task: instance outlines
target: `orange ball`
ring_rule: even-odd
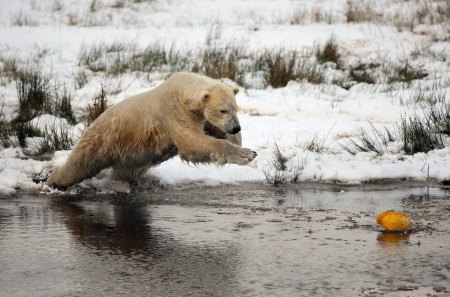
[[[386,211],[379,214],[376,219],[377,223],[382,225],[386,230],[391,231],[408,231],[411,229],[409,217],[405,214],[401,212],[398,212]]]

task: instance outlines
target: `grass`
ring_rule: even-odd
[[[318,46],[312,51],[299,52],[295,50],[277,49],[265,49],[258,52],[247,52],[243,46],[232,43],[220,44],[216,31],[209,34],[205,47],[198,51],[186,50],[178,50],[173,46],[168,49],[157,42],[143,49],[135,44],[116,42],[109,44],[101,43],[82,47],[78,61],[78,66],[84,66],[93,73],[100,72],[113,76],[118,76],[128,72],[135,72],[147,74],[155,73],[164,76],[177,71],[187,71],[201,73],[215,79],[228,78],[245,87],[253,87],[258,88],[270,86],[274,88],[284,87],[291,81],[307,81],[313,84],[320,84],[326,82],[324,63],[335,63],[337,70],[343,70],[343,77],[331,81],[348,90],[357,83],[378,84],[385,83],[390,84],[399,82],[409,84],[416,80],[424,79],[428,74],[421,65],[414,65],[412,56],[398,61],[382,61],[378,63],[362,64],[345,69],[343,59],[339,52],[339,48],[333,36],[328,39],[323,46]],[[76,85],[81,88],[87,81],[86,72],[80,72],[76,77]]]
[[[399,140],[401,144],[401,148],[405,154],[412,155],[422,152],[425,153],[437,149],[443,149],[446,145],[446,137],[450,136],[450,103],[445,103],[432,106],[425,110],[422,117],[416,114],[409,116],[401,116],[394,133],[385,128],[384,131],[376,129],[371,123],[371,132],[361,128],[358,133],[356,140],[352,139],[340,146],[345,150],[354,155],[360,152],[374,152],[378,155],[382,155],[387,152],[387,148],[389,143]]]
[[[298,62],[298,56],[297,52],[287,52],[280,50],[276,52],[272,52],[266,51],[255,61],[255,69],[263,72],[263,76],[266,84],[276,88],[286,86],[289,81],[297,79],[296,71],[296,67]]]
[[[321,63],[332,62],[336,64],[337,68],[341,68],[341,57],[338,51],[338,47],[335,40],[333,36],[327,40],[323,47],[317,47],[315,53],[316,58],[319,63]]]
[[[51,75],[44,74],[35,68],[21,70],[18,74],[18,78],[16,82],[17,94],[19,104],[18,117],[13,121],[23,123],[31,120],[35,117],[47,111],[50,112],[53,97],[54,86],[51,82]]]
[[[93,72],[104,72],[108,75],[113,76],[118,76],[127,72],[138,72],[149,73],[153,71],[163,71],[167,72],[183,70],[189,70],[187,66],[188,60],[193,58],[186,52],[183,57],[180,50],[176,50],[173,46],[168,49],[158,43],[152,44],[143,49],[134,44],[123,43],[119,42],[115,42],[110,44],[100,43],[89,46],[83,46],[78,57],[78,66],[83,66]],[[83,76],[80,77],[81,85],[84,81]]]
[[[446,93],[438,90],[427,90],[423,88],[419,85],[419,87],[414,90],[409,99],[408,102],[414,104],[414,105],[421,104],[425,104],[425,106],[433,106],[439,103],[445,103]]]
[[[286,164],[288,160],[283,154],[280,150],[276,142],[274,147],[273,154],[273,158],[272,163],[274,170],[273,172],[266,171],[264,172],[267,182],[275,186],[285,185],[288,181],[288,175],[287,168]]]
[[[326,146],[325,143],[327,138],[319,139],[317,132],[305,145],[303,149],[305,150],[303,151],[310,151],[314,152],[321,153],[325,150]]]
[[[409,84],[415,80],[422,79],[428,76],[425,70],[421,66],[417,67],[412,66],[408,59],[403,60],[405,61],[400,61],[399,63],[395,64],[388,63],[383,66],[383,71],[387,77],[388,83],[399,82],[403,82]]]
[[[89,6],[89,10],[91,13],[95,13],[99,8],[99,4],[98,4],[97,0],[92,0],[90,5]]]
[[[0,76],[4,78],[7,78],[9,82],[10,81],[17,78],[17,77],[19,70],[19,65],[20,61],[17,57],[13,56],[0,56],[1,67],[0,68]]]
[[[3,111],[4,107],[3,104],[0,110],[0,144],[3,148],[7,148],[12,146],[13,144],[13,140],[12,142],[11,137],[13,134],[12,128],[10,123],[7,119],[6,121],[4,113]]]
[[[79,89],[83,87],[88,83],[89,79],[89,75],[87,70],[83,68],[79,70],[74,74],[74,79],[75,87]]]
[[[287,157],[284,156],[280,150],[277,144],[278,143],[275,143],[274,154],[274,158],[273,163],[275,168],[280,171],[284,171],[287,169],[286,162],[288,161]]]
[[[359,129],[357,134],[356,139],[351,139],[347,141],[347,143],[340,145],[343,149],[353,155],[354,155],[360,152],[374,152],[380,156],[387,152],[387,148],[389,143],[395,141],[394,134],[390,132],[387,128],[384,128],[384,131],[378,129],[370,122],[370,132],[362,128]]]
[[[353,0],[348,0],[345,14],[347,22],[358,23],[371,23],[394,26],[399,32],[407,30],[412,32],[415,27],[422,24],[433,25],[442,25],[448,23],[450,16],[450,2],[446,0],[442,1],[403,1],[405,2],[397,1],[386,2],[382,5],[375,5],[378,3],[368,0],[359,1]]]
[[[327,147],[326,142],[332,130],[336,124],[336,122],[330,129],[327,134],[323,138],[319,138],[317,133],[315,133],[313,137],[308,141],[307,142],[304,147],[304,151],[309,151],[319,153],[323,153]]]
[[[15,117],[10,121],[5,120],[3,114],[3,109],[0,118],[0,143],[3,147],[7,147],[17,145],[21,147],[28,147],[27,139],[31,137],[38,137],[45,136],[42,131],[32,126],[30,122],[34,118],[43,114],[50,114],[58,117],[67,119],[70,124],[76,124],[76,119],[74,115],[71,103],[72,99],[70,94],[65,85],[59,87],[52,75],[41,72],[38,67],[33,67],[29,66],[15,70],[18,107],[15,113]]]
[[[51,114],[60,117],[65,118],[72,124],[76,123],[71,104],[72,98],[65,85],[59,88],[51,74],[44,74],[36,68],[30,68],[26,69],[21,69],[18,73],[18,77],[16,82],[17,94],[19,103],[18,116],[14,119],[14,123],[24,123],[29,121],[36,117],[45,113]]]
[[[292,161],[291,163],[292,165],[288,167],[288,159],[282,152],[277,144],[275,142],[273,153],[273,159],[271,163],[273,170],[268,170],[264,171],[265,177],[267,182],[277,187],[283,185],[287,183],[293,183],[297,182],[300,174],[306,164],[306,159],[299,159],[295,165]]]
[[[323,82],[325,78],[323,70],[319,65],[305,58],[301,58],[298,52],[294,51],[287,51],[282,49],[274,52],[267,50],[262,53],[254,62],[251,68],[253,72],[262,72],[266,85],[269,85],[275,88],[286,86],[289,81],[299,81],[306,80],[311,83],[315,84],[319,84]]]
[[[231,44],[219,45],[214,43],[202,51],[198,60],[193,67],[192,71],[201,73],[207,76],[217,79],[224,78],[228,78],[242,84],[243,72],[238,63],[243,59],[245,55],[242,47],[237,45]]]
[[[108,101],[107,94],[105,87],[102,84],[100,92],[95,95],[91,103],[89,103],[87,107],[86,122],[88,126],[106,110],[110,105]]]
[[[390,61],[384,61],[380,63],[361,64],[356,66],[350,67],[348,70],[349,80],[354,82],[361,83],[373,84],[386,82],[390,84],[400,82],[408,85],[412,83],[413,81],[422,79],[428,76],[428,73],[424,70],[422,66],[414,66],[407,57],[396,62]]]
[[[324,10],[319,7],[313,7],[309,9],[301,5],[297,6],[299,7],[294,8],[292,15],[289,17],[288,21],[290,25],[301,25],[315,23],[320,23],[333,24],[338,22],[337,18],[331,9],[327,10]]]
[[[305,80],[317,84],[324,81],[323,69],[311,59],[302,58],[297,51],[289,51],[282,49],[275,51],[265,50],[260,53],[247,53],[242,46],[231,43],[227,44],[220,44],[215,41],[210,41],[201,51],[178,50],[173,46],[168,49],[157,43],[150,45],[143,50],[136,45],[115,42],[111,44],[99,43],[89,47],[83,46],[78,57],[78,65],[83,66],[94,73],[103,72],[112,76],[117,76],[127,72],[152,73],[150,72],[172,73],[178,71],[186,71],[197,72],[216,79],[228,78],[243,85],[245,74],[250,73],[260,73],[264,79],[264,86],[282,87],[292,80]],[[77,75],[78,86],[83,86],[85,74]]]
[[[148,45],[143,51],[135,51],[132,56],[132,61],[129,66],[129,69],[132,71],[151,72],[155,69],[159,69],[166,65],[171,64],[171,56],[165,49],[162,45],[158,44]]]
[[[347,22],[355,23],[370,22],[378,22],[380,16],[372,7],[368,2],[361,1],[347,0],[347,9],[345,13]]]
[[[69,129],[68,125],[61,124],[61,123],[54,122],[45,126],[42,132],[42,141],[39,142],[34,149],[36,155],[40,155],[53,152],[57,150],[68,150],[72,148],[76,142],[72,134]]]
[[[399,134],[402,141],[402,148],[405,153],[412,155],[419,152],[423,152],[426,153],[435,149],[441,149],[445,147],[445,143],[442,134],[439,134],[437,130],[434,122],[426,119],[423,119],[416,115],[412,116],[406,117],[402,116],[399,124],[398,125]]]
[[[103,43],[99,43],[97,44],[92,44],[90,47],[82,46],[80,53],[78,57],[78,66],[86,66],[90,70],[94,72],[105,71],[106,67],[103,61],[101,61],[107,53],[112,52],[112,49],[115,48],[115,42],[109,46],[107,46]]]
[[[360,83],[375,84],[376,82],[371,73],[366,69],[358,70],[354,69],[350,69],[349,74],[351,80],[355,82]]]
[[[57,92],[51,104],[51,108],[50,113],[53,115],[58,116],[58,117],[67,119],[69,123],[73,125],[77,123],[72,107],[72,99],[71,95],[65,85],[64,85],[61,90],[60,89],[58,94]]]
[[[442,103],[439,105],[434,105],[430,107],[426,111],[426,117],[430,123],[430,125],[435,126],[438,133],[443,134],[450,137],[450,103]]]
[[[14,20],[13,21],[13,25],[16,26],[22,27],[23,26],[37,26],[39,25],[38,22],[33,19],[32,18],[21,11],[16,15]]]
[[[36,137],[40,137],[42,135],[40,130],[32,126],[30,122],[16,122],[11,125],[13,132],[16,137],[17,141],[17,143],[20,147],[24,148],[28,146],[27,139],[28,138]]]

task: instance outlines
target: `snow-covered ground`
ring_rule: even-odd
[[[439,105],[450,101],[450,21],[437,6],[449,9],[448,1],[325,1],[251,0],[217,1],[171,0],[164,1],[100,0],[22,0],[12,1],[0,0],[0,65],[5,65],[5,57],[16,57],[20,63],[38,65],[41,69],[52,73],[65,84],[73,96],[75,116],[80,117],[102,84],[115,92],[108,98],[114,104],[131,95],[153,88],[163,81],[167,73],[142,74],[126,72],[118,76],[110,76],[104,73],[87,71],[87,83],[80,88],[75,82],[75,75],[84,69],[77,63],[81,49],[97,44],[117,42],[145,47],[151,44],[194,50],[202,48],[214,30],[217,43],[240,45],[250,52],[283,49],[309,52],[334,37],[344,68],[339,70],[332,62],[324,66],[326,78],[322,84],[312,84],[306,81],[292,81],[282,88],[262,87],[257,83],[241,86],[237,98],[243,135],[243,146],[256,150],[259,156],[247,166],[226,165],[221,167],[213,165],[194,166],[184,163],[177,157],[151,169],[149,173],[165,184],[204,183],[210,185],[223,183],[264,182],[277,176],[287,180],[324,182],[357,183],[393,179],[423,181],[439,181],[450,180],[450,139],[443,135],[445,147],[425,153],[405,154],[398,138],[387,145],[383,156],[372,152],[349,153],[342,148],[362,129],[373,132],[372,126],[383,131],[384,127],[394,131],[402,116],[420,114],[426,107],[413,101],[418,92],[430,92],[444,99]],[[52,192],[45,184],[32,181],[35,176],[46,176],[51,169],[62,164],[70,151],[57,151],[51,160],[31,158],[18,147],[0,148],[0,193],[31,192]],[[411,82],[389,82],[380,72],[375,84],[356,83],[344,89],[335,82],[351,69],[362,65],[381,64],[388,68],[406,60],[416,69],[422,69],[428,76]],[[16,84],[14,80],[3,79],[0,85],[0,100],[5,118],[12,119],[18,104]],[[106,172],[80,186],[95,186],[99,192],[126,191],[128,186],[112,181]],[[277,171],[273,162],[276,145],[286,160],[286,170]],[[42,115],[32,121],[35,126],[57,120],[48,115]],[[360,6],[366,9],[362,16],[349,14],[361,10]],[[79,124],[71,129],[76,133],[81,130]],[[369,13],[373,13],[373,21],[367,18]],[[315,149],[307,146],[315,143]]]

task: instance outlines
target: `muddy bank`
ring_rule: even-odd
[[[297,187],[273,188],[260,185],[171,188],[130,195],[27,196],[0,197],[0,285],[5,296],[117,296],[122,295],[151,296],[427,296],[450,296],[450,250],[450,198],[446,189],[396,186],[388,188],[379,186],[352,188],[335,186],[319,187],[308,185]],[[384,210],[402,210],[410,215],[414,228],[411,234],[386,234],[374,223],[376,214]]]

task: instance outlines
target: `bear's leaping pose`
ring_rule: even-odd
[[[219,164],[231,163],[244,165],[252,161],[258,155],[254,151],[241,147],[240,125],[236,114],[238,107],[234,96],[238,91],[216,80],[193,73],[180,72],[173,75],[158,87],[150,91],[133,96],[109,108],[102,114],[87,128],[74,148],[65,164],[49,176],[48,185],[62,189],[94,176],[104,168],[113,167],[114,178],[134,183],[137,177],[150,166],[158,164],[178,154],[184,160],[195,163],[206,163],[211,162]]]

